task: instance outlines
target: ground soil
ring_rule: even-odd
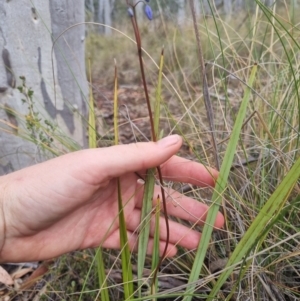
[[[120,85],[118,92],[118,100],[119,114],[118,118],[119,128],[119,140],[120,144],[125,144],[143,141],[147,141],[151,140],[151,130],[149,116],[144,92],[142,85],[134,84],[128,85]],[[100,147],[111,145],[114,143],[113,98],[113,87],[102,86],[100,83],[94,83],[94,97],[96,106],[97,126],[97,130],[99,134],[98,145]],[[182,113],[179,110],[175,100],[169,97],[168,106],[169,112],[174,116],[180,117]],[[170,124],[164,116],[162,116],[159,127],[165,137],[170,132],[171,128]],[[187,145],[185,143],[180,150],[180,154],[186,157],[191,158],[192,155]],[[155,89],[152,85],[148,85],[149,94],[154,95]],[[175,129],[172,133],[176,133]]]

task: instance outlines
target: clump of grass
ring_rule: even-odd
[[[158,274],[159,280],[151,294],[151,261],[148,257],[137,267],[138,259],[131,254],[133,277],[136,273],[140,282],[140,293],[138,299],[152,298],[196,300],[298,300],[300,296],[299,283],[300,265],[299,184],[299,128],[300,98],[298,94],[299,86],[299,26],[297,16],[291,14],[288,5],[275,4],[270,9],[257,1],[253,11],[241,11],[240,18],[224,19],[212,6],[212,14],[201,19],[199,27],[208,83],[208,89],[214,114],[216,142],[222,167],[220,177],[211,201],[211,193],[195,187],[178,187],[195,198],[212,205],[205,229],[195,228],[204,233],[197,252],[188,252],[181,248],[176,258],[165,261]],[[186,143],[180,155],[214,166],[214,156],[207,116],[204,108],[202,83],[199,79],[199,66],[192,22],[188,20],[186,26],[180,28],[169,20],[161,19],[165,26],[156,27],[156,34],[150,29],[142,26],[143,56],[149,90],[153,95],[157,82],[157,74],[160,49],[164,43],[164,72],[161,79],[162,85],[160,118],[164,121],[163,126],[164,135],[175,132],[182,134]],[[117,59],[120,77],[127,72],[133,72],[134,76],[124,79],[125,84],[141,85],[138,74],[138,58],[133,43],[127,36],[132,36],[129,26],[125,28],[122,20],[122,34],[116,31],[112,37],[105,38],[92,33],[87,40],[87,56],[91,58],[93,69],[93,81],[111,89],[115,79],[113,57]],[[115,300],[124,298],[122,268],[118,253],[105,253],[106,276],[111,297]],[[98,287],[96,278],[84,269],[80,277],[80,286],[84,277],[87,285],[83,292],[84,300],[94,299],[96,294],[87,289]],[[222,201],[226,220],[226,228],[211,235],[211,222]],[[81,291],[82,287],[78,286],[62,297],[74,300],[75,290]],[[93,256],[87,256],[84,264],[89,265],[93,260]],[[241,107],[244,114],[238,113]],[[97,89],[93,92],[97,98]],[[135,283],[134,290],[139,290]]]
[[[295,249],[299,243],[297,214],[298,168],[295,160],[299,151],[299,103],[297,94],[298,84],[294,77],[297,72],[299,49],[297,42],[297,26],[295,19],[289,21],[289,11],[282,6],[267,8],[258,3],[254,12],[241,12],[244,22],[234,19],[230,21],[222,19],[215,10],[211,16],[199,23],[200,32],[203,37],[203,55],[205,59],[209,90],[215,117],[217,142],[221,160],[226,163],[225,150],[229,148],[229,142],[244,91],[248,89],[250,103],[245,112],[247,117],[243,119],[239,142],[230,153],[235,153],[233,165],[226,168],[230,170],[229,179],[224,182],[221,191],[217,192],[218,198],[224,199],[227,229],[226,236],[221,232],[214,234],[200,270],[200,281],[197,275],[193,280],[194,291],[186,299],[196,298],[212,300],[212,296],[218,293],[218,298],[237,298],[241,296],[267,300],[278,297],[298,298],[297,290],[293,290],[292,281],[297,278],[298,268],[292,272],[293,268],[291,263],[298,265],[299,255]],[[168,32],[159,33],[158,45],[164,35],[165,53],[165,74],[162,104],[164,108],[162,115],[170,123],[163,128],[165,132],[179,132],[185,137],[188,152],[183,155],[198,159],[206,164],[213,163],[212,148],[209,137],[208,125],[202,97],[202,84],[198,79],[198,66],[196,62],[194,34],[191,23],[179,31],[168,23]],[[192,265],[197,258],[193,253],[183,254],[169,263],[187,280],[192,270]],[[170,297],[183,296],[184,286],[163,291],[164,298]],[[255,63],[259,64],[256,79],[252,87],[247,88],[251,67]],[[143,36],[148,54],[152,53],[157,46],[151,45],[147,49],[147,35]],[[202,192],[197,189],[190,192],[194,197],[201,199]],[[146,63],[147,71],[151,76],[156,68]],[[241,247],[245,240],[241,240],[242,235],[246,237],[249,243],[247,248]],[[264,230],[259,233],[255,223],[264,225]],[[274,210],[264,211],[271,202]],[[289,188],[284,193],[281,186]],[[242,262],[237,253],[244,256]],[[277,269],[278,265],[282,267],[282,273]],[[149,40],[153,41],[153,32],[151,36]],[[189,285],[186,291],[191,293]]]

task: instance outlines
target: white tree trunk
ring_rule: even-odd
[[[185,24],[186,20],[186,13],[185,0],[178,0],[178,7],[179,5],[177,16],[178,24],[179,26],[183,26]]]
[[[70,26],[84,21],[84,1],[76,0],[71,1],[65,0],[20,0],[16,1],[0,1],[0,149],[0,174],[4,174],[35,163],[44,159],[44,155],[40,151],[40,147],[17,136],[26,131],[25,116],[29,113],[28,104],[23,104],[24,95],[16,88],[23,84],[19,77],[23,75],[26,79],[26,86],[32,89],[35,111],[40,112],[41,124],[44,119],[53,120],[64,133],[83,147],[86,145],[85,130],[83,126],[82,118],[86,113],[85,102],[88,92],[85,74],[84,51],[85,30],[83,25],[73,28],[60,38],[54,49],[54,64],[56,99],[55,101],[51,59],[52,40],[51,33],[55,39],[64,30]],[[18,135],[12,135],[7,132],[13,132]],[[10,128],[14,123],[15,129]]]
[[[112,26],[112,22],[111,13],[112,13],[111,9],[111,5],[110,0],[102,0],[105,2],[104,17],[105,15],[104,21],[105,19],[105,24],[109,26]],[[110,27],[105,27],[105,34],[107,35],[111,35],[112,31]]]
[[[226,15],[231,14],[232,10],[232,0],[223,0],[224,10],[224,11]]]
[[[112,8],[111,1],[109,0],[99,0],[98,13],[98,22],[110,26],[112,26],[112,18],[111,16],[112,12]],[[104,27],[104,29],[101,27],[99,28],[100,32],[104,32],[105,35],[111,35],[112,30],[111,29],[110,27]]]

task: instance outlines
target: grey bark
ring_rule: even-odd
[[[95,11],[95,9],[94,0],[86,0],[85,3],[87,10],[90,11],[92,16],[94,17]],[[94,19],[95,18],[92,18],[92,22]]]
[[[98,9],[98,22],[110,26],[112,26],[112,4],[110,0],[99,0]],[[110,27],[106,27],[106,25],[103,29],[103,27],[99,27],[99,29],[102,34],[103,31],[105,35],[110,35],[112,31]]]
[[[26,130],[24,118],[28,112],[28,105],[21,102],[24,97],[17,88],[23,82],[18,78],[23,75],[26,79],[26,86],[34,91],[33,97],[35,109],[40,113],[41,122],[45,120],[53,121],[64,134],[83,147],[86,145],[85,130],[83,126],[82,117],[86,114],[85,101],[88,93],[88,89],[85,75],[84,52],[84,41],[85,35],[84,26],[78,26],[70,30],[59,39],[54,49],[54,65],[56,100],[54,94],[54,88],[51,59],[52,39],[51,32],[54,39],[68,27],[77,23],[84,21],[84,1],[78,0],[32,0],[20,0],[16,1],[0,1],[0,174],[4,174],[44,160],[46,155],[41,150],[40,146],[24,140],[18,136]]]
[[[112,26],[111,11],[112,13],[110,0],[105,0],[105,13],[104,11],[105,17],[105,24],[109,26]],[[107,27],[105,27],[105,33],[106,35],[110,35],[112,31],[111,28]]]
[[[179,26],[183,26],[185,24],[186,18],[186,10],[185,12],[186,5],[185,0],[179,0],[177,1],[178,3],[178,11],[177,16],[178,24]]]
[[[232,11],[232,0],[223,0],[223,3],[225,15],[231,15]]]

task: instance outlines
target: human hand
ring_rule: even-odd
[[[218,173],[212,169],[208,170],[202,165],[173,155],[178,151],[182,143],[182,139],[175,134],[157,142],[141,143],[122,145],[99,149],[92,149],[74,152],[10,174],[0,178],[0,262],[9,262],[32,261],[49,259],[74,250],[96,247],[101,243],[102,247],[115,249],[120,248],[117,194],[117,178],[120,177],[124,210],[130,247],[135,249],[138,236],[135,232],[140,222],[140,214],[142,203],[143,185],[139,183],[136,173],[145,174],[146,169],[160,165],[164,179],[179,182],[183,182],[201,186],[214,186],[214,180],[212,176],[217,177]],[[201,203],[172,190],[166,192],[168,214],[200,224],[204,223],[208,207]],[[168,256],[176,255],[176,244],[191,249],[196,248],[200,238],[200,233],[170,220],[170,239],[168,249]],[[160,251],[164,251],[166,232],[165,223],[163,217],[160,223],[161,231]],[[224,218],[220,212],[215,220],[215,227],[219,228],[223,226]],[[155,197],[160,193],[160,187],[155,187]],[[151,252],[153,240],[150,239],[148,252]],[[154,224],[150,234],[154,235]]]

